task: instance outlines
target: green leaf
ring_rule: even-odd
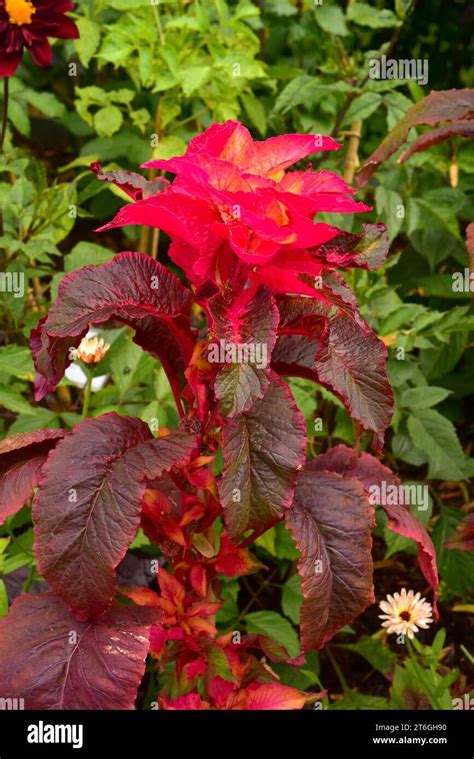
[[[338,644],[338,648],[342,648],[358,654],[367,660],[372,667],[383,674],[390,672],[393,668],[397,656],[379,639],[371,637],[364,636],[355,643],[349,644]]]
[[[407,390],[402,394],[401,405],[410,407],[414,410],[422,408],[429,408],[438,404],[450,395],[451,391],[441,387],[430,386],[424,387],[411,388]]]
[[[295,630],[289,621],[276,612],[270,611],[260,611],[247,614],[245,618],[246,622],[247,632],[263,635],[272,639],[286,648],[292,658],[297,656],[300,650],[300,646],[298,636]]]
[[[180,80],[184,95],[187,97],[189,96],[201,87],[208,81],[211,71],[211,67],[208,65],[203,65],[199,66],[193,66],[180,72]]]
[[[50,118],[61,118],[65,113],[65,106],[57,99],[55,95],[49,92],[40,92],[28,89],[25,90],[25,97],[28,102],[44,115]]]
[[[379,93],[368,91],[353,100],[347,112],[343,122],[344,125],[350,125],[355,119],[365,120],[375,112],[382,102],[382,97]]]
[[[79,30],[80,36],[75,42],[75,45],[78,55],[80,61],[86,69],[91,59],[96,52],[100,43],[101,29],[100,25],[94,21],[85,17],[78,19],[76,23]]]
[[[331,34],[341,36],[345,36],[349,34],[345,21],[344,13],[340,7],[323,4],[321,5],[315,6],[315,17],[318,24],[323,30]]]
[[[89,242],[79,242],[72,248],[71,252],[64,256],[64,272],[69,273],[87,265],[97,265],[105,263],[113,259],[114,252],[98,244]]]
[[[396,237],[403,223],[405,212],[402,198],[397,192],[379,185],[376,189],[375,196],[377,212],[379,215],[383,215],[383,220],[387,227],[390,243]]]
[[[451,422],[435,410],[427,408],[414,411],[412,416],[408,418],[408,429],[414,445],[428,456],[428,479],[445,479],[458,481],[465,478],[464,467],[464,454],[456,434],[455,428]]]
[[[115,106],[108,106],[98,110],[94,116],[94,126],[97,132],[101,136],[110,136],[119,130],[123,120],[123,115],[119,108]]]
[[[8,385],[0,385],[0,407],[2,406],[15,413],[29,415],[33,415],[36,413],[36,409],[31,406],[21,395],[20,393],[10,389]]]
[[[258,98],[252,94],[242,93],[240,97],[246,112],[251,122],[258,130],[261,135],[264,136],[266,132],[266,112],[264,107]]]
[[[300,611],[303,601],[303,597],[301,587],[301,576],[296,572],[284,585],[282,591],[282,608],[284,613],[294,624],[298,625],[300,620]]]
[[[393,12],[389,10],[380,10],[365,3],[351,3],[347,9],[347,20],[351,21],[356,24],[374,29],[397,27],[401,25],[401,21],[397,18]]]
[[[0,578],[0,618],[7,615],[9,606],[8,597],[4,581]]]
[[[21,379],[31,381],[34,379],[34,369],[30,350],[13,344],[0,347],[0,373]]]
[[[203,646],[207,652],[212,677],[218,676],[227,681],[235,682],[235,678],[231,670],[226,654],[221,647],[210,640],[203,639]]]

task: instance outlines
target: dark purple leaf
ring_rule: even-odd
[[[0,525],[10,515],[16,512],[29,501],[40,478],[41,469],[51,449],[57,444],[58,440],[65,436],[66,432],[60,429],[47,429],[24,433],[16,434],[0,442]]]
[[[427,96],[414,104],[400,121],[388,134],[379,146],[365,162],[357,174],[356,181],[359,186],[364,186],[382,162],[386,160],[404,143],[412,127],[424,124],[435,126],[440,123],[466,119],[474,114],[474,90],[468,89],[433,91]]]
[[[227,349],[231,349],[230,358],[234,349],[238,359],[240,353],[242,360],[226,362],[217,374],[214,388],[219,404],[220,413],[224,416],[231,417],[249,410],[258,398],[262,398],[270,384],[270,358],[275,342],[279,316],[275,301],[270,291],[262,285],[257,291],[245,290],[236,298],[227,301],[225,295],[217,294],[206,303],[210,318],[210,327],[213,336],[210,342],[208,360],[212,359],[212,351],[220,353],[225,357]]]
[[[99,617],[112,601],[115,589],[115,569],[124,556],[128,546],[136,534],[140,522],[141,502],[147,479],[153,479],[174,466],[186,463],[195,444],[193,438],[183,432],[177,431],[165,437],[155,439],[146,424],[139,419],[110,413],[95,419],[87,419],[77,425],[55,450],[44,467],[41,485],[33,504],[33,516],[35,524],[35,550],[39,569],[54,591],[62,597],[80,620]]]
[[[137,690],[144,672],[146,655],[148,651],[150,627],[160,620],[160,609],[113,606],[96,622],[78,622],[68,610],[64,600],[50,593],[43,593],[39,595],[24,594],[15,600],[8,615],[0,620],[0,691],[3,698],[23,698],[26,710],[80,710],[133,709]]]
[[[306,427],[302,416],[296,407],[287,385],[274,377],[264,397],[256,401],[251,410],[231,420],[225,420],[223,427],[223,443],[224,471],[219,483],[219,490],[226,526],[231,537],[238,537],[248,529],[263,530],[279,520],[292,502],[298,469],[303,465],[305,459]]]
[[[372,544],[371,532],[375,522],[373,510],[360,483],[355,479],[345,479],[335,472],[313,471],[307,468],[299,476],[293,505],[286,514],[286,523],[300,553],[298,570],[302,578],[303,602],[300,621],[302,646],[303,650],[320,649],[339,630],[351,622],[374,601],[373,583]]]
[[[451,137],[456,135],[474,139],[474,120],[459,120],[454,121],[450,124],[434,129],[427,133],[418,136],[406,151],[405,150],[398,160],[398,163],[404,163],[412,154],[423,151],[432,146]]]
[[[135,329],[134,341],[161,361],[171,383],[177,386],[177,376],[181,381],[180,387],[184,386],[184,371],[192,354],[194,341],[189,322],[190,292],[174,274],[146,254],[125,252],[116,255],[112,261],[98,266],[87,266],[64,277],[60,284],[58,298],[47,315],[32,332],[31,346],[37,374],[35,396],[38,401],[54,389],[71,361],[68,354],[70,346],[77,346],[91,325],[117,319]]]
[[[276,371],[286,374],[305,377],[318,382],[330,390],[342,401],[353,418],[357,420],[363,428],[374,432],[373,446],[378,450],[382,449],[385,430],[391,421],[393,410],[393,396],[386,372],[387,349],[371,329],[360,317],[356,320],[346,311],[340,308],[334,313],[329,304],[320,300],[287,297],[278,298],[280,318],[279,338],[273,353],[273,365]]]
[[[387,487],[396,486],[398,493],[401,484],[399,479],[385,466],[377,458],[366,453],[359,454],[354,450],[342,444],[331,449],[308,464],[307,468],[313,471],[327,470],[336,472],[344,477],[355,478],[360,481],[366,492],[371,498],[371,502],[381,506],[388,516],[388,527],[395,532],[409,539],[414,539],[418,546],[418,559],[420,567],[427,581],[433,589],[434,595],[433,609],[437,616],[437,591],[439,582],[437,569],[435,548],[429,535],[423,526],[405,503],[405,498],[398,498],[399,503],[392,503],[393,498],[386,498],[387,503],[380,503],[374,497],[376,493],[387,492]]]
[[[335,265],[339,268],[356,266],[371,270],[379,268],[385,260],[389,250],[389,242],[385,224],[380,223],[376,224],[364,224],[361,233],[356,234],[342,230],[338,235],[314,251],[316,260],[320,258],[322,263],[327,262]]]

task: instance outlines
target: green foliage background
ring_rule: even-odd
[[[1,238],[2,271],[24,272],[29,286],[24,299],[1,292],[0,377],[0,435],[48,427],[70,427],[80,419],[81,389],[64,379],[58,392],[38,406],[33,403],[33,370],[28,347],[29,332],[54,299],[62,276],[86,264],[103,264],[118,250],[146,250],[166,262],[166,240],[131,227],[98,236],[92,231],[124,204],[114,187],[99,183],[87,168],[91,161],[133,169],[148,159],[182,154],[189,139],[216,120],[239,119],[259,138],[295,131],[334,134],[345,147],[319,161],[318,167],[342,173],[351,124],[362,120],[361,164],[412,105],[432,90],[474,86],[473,6],[458,0],[414,4],[409,0],[369,3],[298,0],[159,0],[79,0],[73,14],[81,33],[81,40],[55,43],[53,67],[40,71],[26,58],[11,83],[10,119],[5,152],[0,161]],[[472,386],[474,371],[472,293],[452,291],[452,274],[469,266],[463,235],[468,222],[474,221],[474,153],[471,142],[454,139],[412,156],[405,165],[391,158],[357,196],[375,209],[364,218],[386,222],[393,247],[385,268],[378,272],[353,271],[350,277],[364,316],[389,347],[389,373],[396,397],[396,413],[387,439],[386,462],[408,482],[429,483],[430,507],[418,517],[430,528],[438,553],[444,630],[423,635],[418,654],[419,669],[379,635],[375,609],[365,615],[360,625],[337,636],[328,653],[310,656],[297,675],[286,665],[275,665],[284,682],[310,689],[325,685],[337,674],[341,697],[326,705],[335,708],[413,708],[414,700],[451,709],[451,695],[473,687],[474,553],[447,550],[443,544],[473,505]],[[219,616],[222,629],[232,628],[236,618],[245,618],[247,629],[275,636],[297,653],[296,633],[301,595],[293,572],[296,550],[277,527],[259,540],[257,551],[272,573],[226,584],[226,603]],[[113,345],[100,370],[110,381],[92,397],[92,414],[113,410],[172,427],[177,421],[167,382],[157,362],[134,346],[126,329],[106,333]],[[338,442],[354,443],[351,419],[336,398],[301,380],[291,385],[306,421],[313,455]],[[406,585],[425,591],[410,542],[388,532],[380,516],[375,543],[377,597]],[[8,523],[0,542],[0,573],[5,577],[24,567],[30,570],[28,583],[37,579],[31,549],[33,532],[25,509]],[[426,58],[430,77],[426,88],[413,81],[367,79],[368,62],[385,51],[392,42],[394,58]],[[331,214],[328,219],[347,230],[358,230],[359,219]],[[9,609],[5,583],[0,579],[0,614]],[[145,539],[138,538],[133,550],[148,551]],[[9,539],[20,530],[22,539]],[[360,687],[361,670],[367,683]]]

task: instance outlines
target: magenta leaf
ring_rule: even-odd
[[[155,440],[146,424],[139,419],[108,413],[98,418],[83,420],[57,447],[44,466],[42,482],[33,504],[33,517],[35,524],[35,550],[39,569],[54,591],[63,598],[79,620],[99,617],[112,601],[116,585],[115,570],[136,533],[140,522],[141,502],[147,479],[153,479],[177,465],[186,463],[195,444],[193,438],[179,431]]]
[[[53,391],[71,360],[68,354],[70,346],[77,346],[90,325],[113,320],[121,321],[135,329],[134,341],[161,361],[171,383],[176,383],[175,378],[180,377],[184,386],[184,371],[192,354],[194,342],[189,323],[190,294],[177,277],[146,254],[125,252],[116,255],[112,261],[98,266],[87,266],[64,277],[60,284],[58,298],[47,315],[32,332],[31,346],[37,374],[35,396],[39,401],[49,392]]]
[[[273,377],[265,396],[255,402],[251,410],[231,420],[225,420],[223,426],[223,444],[224,470],[218,485],[227,529],[231,537],[238,537],[248,529],[264,530],[280,519],[285,511],[292,503],[298,469],[303,465],[305,459],[306,427],[302,416],[296,407],[288,387],[277,378]]]
[[[379,146],[365,162],[357,174],[356,181],[359,186],[364,186],[377,169],[379,165],[390,157],[405,141],[412,127],[423,124],[435,126],[439,123],[467,119],[474,114],[474,91],[469,89],[454,89],[442,91],[434,91],[413,105],[396,126],[392,129]]]
[[[351,416],[359,422],[362,428],[374,432],[373,446],[377,451],[382,449],[385,431],[391,421],[393,410],[393,395],[386,373],[387,348],[360,316],[353,318],[346,308],[338,308],[335,313],[330,304],[320,300],[279,297],[278,302],[280,313],[280,335],[273,353],[273,365],[276,370],[285,374],[305,377],[318,382],[333,392],[344,404]]]
[[[10,515],[16,512],[29,501],[40,478],[42,467],[51,449],[57,444],[58,440],[65,436],[66,432],[60,429],[47,429],[24,433],[20,433],[12,436],[0,442],[0,525]]]
[[[275,342],[279,316],[275,301],[270,291],[265,286],[260,286],[257,291],[245,290],[236,298],[227,301],[225,295],[217,294],[207,302],[207,308],[211,318],[210,328],[213,334],[208,351],[208,362],[216,353],[218,360],[224,358],[225,364],[218,372],[215,382],[215,393],[219,403],[219,411],[224,416],[232,417],[249,410],[258,398],[262,398],[270,384],[270,358]]]
[[[160,609],[115,606],[94,622],[78,622],[70,612],[62,599],[50,593],[36,594],[23,594],[15,600],[8,615],[0,620],[0,690],[3,698],[23,698],[26,710],[80,710],[133,709],[138,687],[144,672],[146,656],[148,652],[150,627],[160,620]]]
[[[334,472],[313,471],[306,466],[299,476],[293,505],[286,514],[286,523],[300,552],[298,570],[302,578],[303,604],[301,608],[300,629],[303,650],[320,649],[340,629],[351,622],[374,601],[373,583],[372,544],[371,532],[375,522],[373,510],[360,483],[354,478],[346,479]]]
[[[306,466],[312,471],[328,470],[336,472],[345,477],[358,479],[371,499],[371,503],[380,505],[388,516],[388,528],[409,539],[414,539],[418,546],[418,562],[425,578],[432,588],[434,593],[433,607],[437,616],[437,591],[439,582],[437,569],[435,548],[427,531],[405,503],[405,497],[398,496],[398,502],[392,503],[397,499],[384,497],[383,492],[387,493],[387,486],[395,486],[400,494],[400,480],[385,466],[375,457],[366,453],[358,454],[355,450],[340,444],[314,460]],[[379,492],[383,496],[377,501]]]

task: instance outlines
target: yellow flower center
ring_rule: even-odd
[[[6,0],[5,7],[11,23],[20,26],[31,23],[32,16],[36,13],[36,9],[30,0]]]

